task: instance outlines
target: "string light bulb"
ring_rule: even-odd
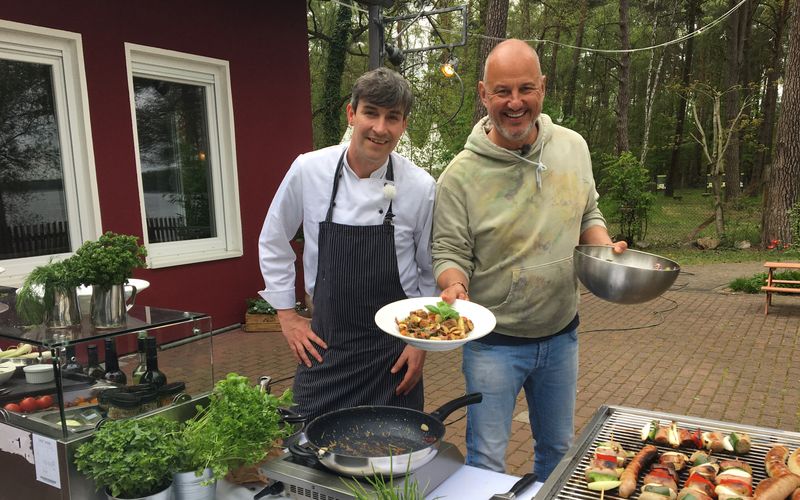
[[[444,77],[451,78],[455,76],[457,71],[458,61],[455,57],[451,57],[448,61],[440,66],[440,70]]]

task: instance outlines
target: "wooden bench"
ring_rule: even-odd
[[[800,280],[782,280],[774,279],[774,271],[777,269],[789,269],[800,270],[800,263],[794,262],[766,262],[764,265],[768,270],[766,285],[761,287],[761,291],[766,292],[765,315],[768,313],[768,308],[771,304],[772,296],[773,293],[800,293]],[[784,287],[774,286],[777,284],[793,285],[793,287]]]

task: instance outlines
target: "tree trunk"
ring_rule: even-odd
[[[766,69],[766,86],[762,110],[762,122],[759,129],[758,141],[762,149],[756,153],[756,157],[747,191],[754,196],[762,192],[766,186],[766,173],[772,160],[772,151],[774,135],[777,100],[778,80],[782,74],[781,67],[783,56],[783,46],[784,32],[789,14],[790,0],[784,0],[775,19],[775,34],[773,40],[770,61]]]
[[[568,87],[566,93],[563,114],[564,118],[569,118],[573,116],[574,105],[578,76],[579,60],[581,51],[578,49],[573,49],[572,66],[570,69],[570,76],[567,83]],[[582,47],[586,21],[588,16],[588,0],[582,0],[580,6],[580,16],[574,45],[578,47]]]
[[[548,67],[546,86],[548,94],[557,95],[559,91],[558,86],[559,82],[557,78],[557,67],[559,44],[562,26],[558,24],[555,29],[554,40],[556,43],[552,45],[552,53]]]
[[[670,197],[674,196],[674,192],[680,167],[679,163],[680,149],[683,139],[684,128],[687,102],[684,95],[680,93],[678,107],[676,111],[676,122],[675,137],[672,149],[670,163],[665,184],[665,196]],[[681,86],[684,88],[688,87],[691,79],[692,62],[694,49],[694,36],[686,41],[681,72]],[[694,31],[698,6],[698,0],[694,0],[689,2],[687,13],[687,22],[686,24],[687,32]]]
[[[317,147],[324,147],[341,143],[343,132],[341,102],[341,93],[342,77],[345,66],[351,25],[352,11],[348,5],[338,5],[336,15],[336,23],[332,37],[332,42],[329,47],[326,63],[322,96],[323,113],[322,122],[322,136]]]
[[[507,20],[508,16],[509,0],[489,0],[485,20],[485,28],[484,33],[486,37],[481,40],[477,62],[481,69],[479,78],[483,79],[483,70],[486,58],[492,49],[498,44],[500,40],[506,37]],[[476,99],[472,122],[473,125],[479,121],[487,112],[480,99]]]
[[[629,95],[630,63],[630,53],[622,53],[620,57],[619,66],[619,88],[617,102],[617,136],[616,152],[619,156],[624,152],[629,150],[628,129]],[[619,15],[620,45],[621,49],[626,50],[630,48],[628,20],[628,0],[620,0]]]
[[[784,243],[793,243],[787,211],[798,201],[800,190],[800,142],[796,141],[800,134],[800,79],[797,74],[800,69],[800,12],[796,8],[790,20],[789,46],[786,61],[781,113],[777,124],[775,160],[769,177],[763,214],[762,231],[762,244],[766,244],[772,240],[779,240]]]
[[[737,116],[740,105],[742,92],[737,88],[741,83],[741,77],[746,39],[748,31],[747,26],[750,22],[754,5],[757,4],[757,0],[747,0],[746,4],[733,13],[728,19],[725,83],[725,87],[732,90],[726,93],[724,104],[724,123],[726,127],[730,126],[733,119]],[[735,200],[740,195],[740,135],[737,131],[731,135],[729,146],[725,153],[725,200],[730,201]],[[729,8],[734,6],[739,2],[735,0],[728,0]]]

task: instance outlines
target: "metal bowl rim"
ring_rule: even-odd
[[[667,261],[668,262],[675,266],[675,268],[667,270],[663,269],[649,269],[633,266],[616,261],[609,261],[586,253],[583,249],[592,248],[612,248],[606,245],[598,245],[582,244],[575,247],[574,252],[581,254],[581,256],[608,264],[612,264],[631,269],[635,269],[644,271],[667,272],[677,272],[681,270],[680,265],[671,259],[658,255],[634,249],[626,249],[625,252],[630,252],[655,258],[657,260]]]

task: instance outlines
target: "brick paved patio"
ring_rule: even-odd
[[[800,303],[795,296],[776,296],[768,316],[763,315],[764,295],[731,294],[724,289],[732,279],[762,271],[761,263],[718,264],[685,268],[672,289],[661,297],[645,304],[624,306],[607,303],[588,294],[582,296],[580,338],[580,369],[576,410],[577,433],[600,406],[606,403],[796,431],[800,430]],[[280,333],[246,333],[237,329],[213,337],[215,379],[233,370],[255,379],[265,374],[277,379],[276,390],[290,386],[295,364]],[[425,365],[426,409],[430,411],[464,393],[460,350],[443,353],[429,353]],[[520,475],[532,469],[533,450],[524,398],[519,397],[507,455],[508,473]],[[449,418],[446,438],[464,450],[465,411],[457,411]]]

